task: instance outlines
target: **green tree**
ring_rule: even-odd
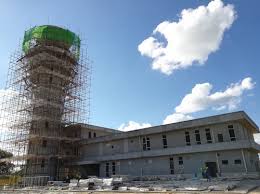
[[[7,175],[11,174],[12,171],[14,167],[14,163],[13,165],[12,163],[8,161],[4,161],[3,159],[12,157],[14,155],[11,153],[0,149],[0,175]]]

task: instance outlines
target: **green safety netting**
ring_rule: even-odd
[[[80,38],[74,33],[70,31],[69,30],[54,26],[46,25],[42,25],[44,26],[37,26],[25,31],[23,43],[22,48],[25,53],[27,53],[30,48],[31,42],[32,40],[36,40],[45,39],[50,40],[63,42],[69,45],[70,46],[74,46],[77,48],[77,52],[79,52],[75,54],[79,55],[80,45]]]

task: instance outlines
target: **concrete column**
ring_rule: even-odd
[[[142,144],[141,136],[139,136],[139,146],[141,151],[143,151]]]
[[[123,142],[123,152],[126,153],[128,152],[128,139],[124,139]]]
[[[118,167],[118,174],[121,175],[121,170],[120,165],[121,165],[120,161],[116,161],[118,162],[116,163]]]
[[[244,151],[245,150],[241,149],[242,156],[245,169],[245,172],[248,173],[247,165],[246,162],[245,158]]]
[[[214,130],[214,126],[212,130],[211,128],[210,131],[212,138],[213,143],[215,143],[215,137]]]
[[[99,143],[99,155],[102,156],[103,154],[103,143]]]
[[[221,174],[221,171],[219,163],[219,157],[217,151],[216,154],[216,160],[218,171],[219,174]]]

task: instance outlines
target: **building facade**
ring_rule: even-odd
[[[104,177],[109,177],[113,175],[147,176],[152,175],[175,175],[194,176],[199,175],[202,167],[208,166],[211,176],[222,176],[239,173],[256,174],[259,172],[259,161],[258,154],[260,147],[254,140],[253,134],[258,132],[258,127],[248,116],[244,111],[236,112],[193,120],[141,129],[128,132],[112,133],[109,135],[81,140],[80,154],[80,158],[72,163],[75,166],[79,167],[82,177],[93,175]]]

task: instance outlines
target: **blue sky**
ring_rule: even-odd
[[[83,42],[88,49],[89,56],[93,61],[91,96],[91,123],[97,125],[116,128],[125,123],[122,128],[129,126],[129,121],[134,121],[135,126],[144,124],[149,125],[161,125],[167,116],[176,113],[195,118],[219,114],[231,111],[245,110],[259,126],[260,118],[259,100],[260,94],[259,88],[260,80],[259,38],[260,30],[259,21],[260,15],[258,8],[260,4],[257,0],[253,0],[249,3],[245,1],[223,1],[223,8],[229,4],[233,4],[232,12],[236,14],[233,19],[223,31],[222,38],[217,45],[218,49],[213,49],[206,54],[207,58],[203,60],[203,64],[199,64],[200,55],[196,58],[186,62],[187,67],[178,66],[178,70],[168,73],[163,72],[159,69],[152,69],[152,63],[158,59],[141,53],[138,47],[143,41],[150,37],[154,37],[158,43],[162,43],[161,47],[165,48],[168,39],[160,33],[152,34],[158,25],[166,21],[178,24],[181,17],[182,10],[190,8],[195,10],[201,5],[207,8],[209,2],[201,0],[196,1],[158,0],[134,0],[128,1],[114,0],[106,1],[102,0],[54,1],[49,0],[41,1],[26,0],[22,1],[7,0],[0,2],[0,21],[1,25],[0,38],[0,87],[4,88],[7,74],[9,57],[23,37],[24,31],[32,26],[48,24],[66,27],[82,36]],[[188,98],[184,99],[195,86],[210,94],[205,96],[210,100],[206,103],[200,99]],[[182,64],[183,59],[177,60],[178,55],[170,50],[169,56],[174,56],[170,65],[176,67],[176,64]],[[186,111],[184,107],[195,101],[199,107]],[[180,38],[169,29],[169,39],[178,40],[183,37],[179,34]],[[206,31],[205,39],[214,41],[213,31]],[[184,49],[192,44],[195,35],[191,32],[191,43],[180,46]],[[232,96],[226,94],[230,91],[236,93]],[[180,56],[187,57],[189,50]],[[243,85],[241,81],[250,77]],[[218,93],[222,96],[215,100]]]

